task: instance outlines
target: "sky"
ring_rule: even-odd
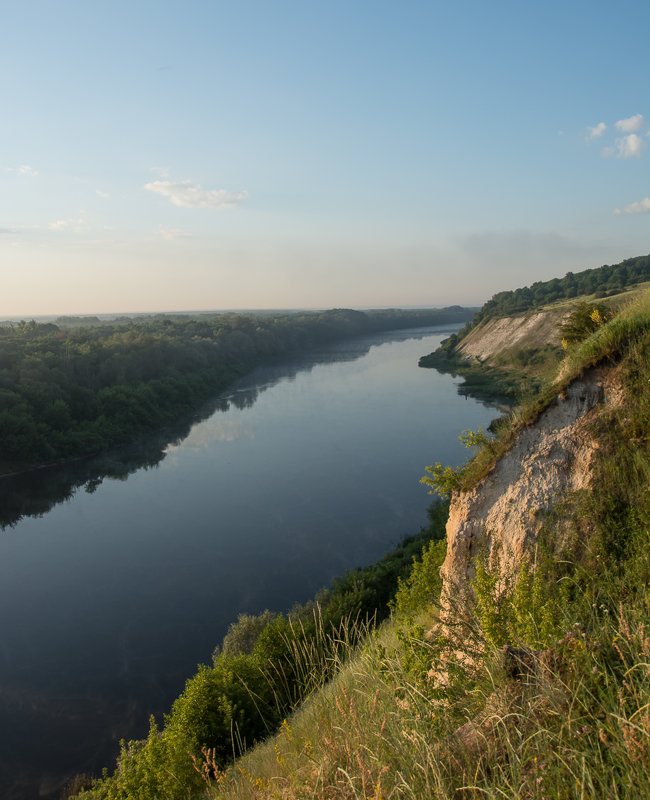
[[[649,253],[650,5],[644,0],[461,1],[367,0],[183,0],[83,0],[0,0],[0,317],[216,309],[480,305],[496,292]]]

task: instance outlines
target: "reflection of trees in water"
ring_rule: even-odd
[[[88,494],[96,491],[105,478],[125,480],[136,471],[156,467],[165,457],[169,445],[180,445],[194,425],[219,412],[226,413],[232,406],[241,411],[251,408],[262,392],[285,380],[293,381],[300,372],[309,372],[317,365],[353,361],[366,355],[372,347],[385,343],[429,336],[433,330],[407,331],[402,330],[342,340],[291,360],[256,368],[247,376],[236,383],[230,390],[202,407],[197,413],[154,435],[143,436],[129,446],[106,452],[98,456],[85,458],[59,465],[32,470],[18,475],[0,477],[0,529],[14,526],[26,516],[43,516],[56,505],[71,499],[81,486]],[[455,331],[456,327],[449,329],[436,329],[435,333],[446,334]]]

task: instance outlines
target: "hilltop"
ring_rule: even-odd
[[[567,274],[564,278],[535,283],[527,287],[494,295],[460,331],[446,339],[436,351],[420,358],[420,367],[430,367],[464,377],[461,394],[489,399],[496,396],[510,403],[519,401],[532,392],[538,391],[542,385],[553,377],[564,355],[561,328],[579,302],[610,309],[612,313],[630,301],[638,292],[650,287],[650,256],[639,256],[616,264]]]

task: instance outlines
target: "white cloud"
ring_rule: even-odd
[[[104,199],[106,199],[110,196],[107,193],[102,191],[103,190],[96,189],[96,194],[100,197]]]
[[[191,238],[191,234],[181,229],[175,228],[171,228],[161,225],[160,225],[158,229],[160,236],[166,241],[175,241],[179,239]]]
[[[6,168],[6,171],[12,173],[28,177],[34,177],[38,176],[39,172],[28,165],[20,165],[19,167],[13,168]]]
[[[87,228],[86,222],[82,217],[77,219],[58,220],[48,225],[48,228],[53,231],[58,231],[71,230],[75,232],[80,232]]]
[[[650,197],[645,197],[642,201],[632,203],[622,209],[615,209],[614,214],[617,215],[626,214],[630,215],[641,214],[650,212]]]
[[[616,140],[617,156],[619,158],[624,158],[639,157],[642,149],[646,146],[642,139],[636,134],[632,133]]]
[[[587,141],[593,139],[600,137],[603,134],[607,127],[604,122],[600,122],[595,126],[587,128],[588,132]]]
[[[639,114],[633,115],[635,116],[620,120],[615,123],[615,127],[619,130],[626,133],[632,132],[640,129],[643,123],[643,115]]]
[[[626,158],[640,157],[642,151],[647,145],[641,137],[636,134],[632,133],[615,140],[615,145],[606,147],[601,150],[601,156],[606,157]]]
[[[229,191],[224,189],[212,190],[205,190],[199,184],[195,185],[188,181],[175,182],[159,180],[145,184],[144,188],[168,198],[176,206],[192,208],[208,207],[217,208],[228,208],[236,206],[246,199],[248,194],[245,190],[238,192]]]

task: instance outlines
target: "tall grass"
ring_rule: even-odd
[[[588,634],[567,615],[565,636],[555,644],[553,662],[541,664],[535,677],[521,681],[506,677],[497,653],[492,653],[477,681],[456,688],[443,703],[405,671],[397,649],[386,648],[394,622],[345,668],[327,688],[311,698],[302,710],[284,723],[279,735],[240,760],[231,770],[206,773],[206,795],[211,798],[326,798],[330,800],[453,798],[648,798],[647,774],[650,767],[650,676],[650,621],[646,615],[620,609]]]

